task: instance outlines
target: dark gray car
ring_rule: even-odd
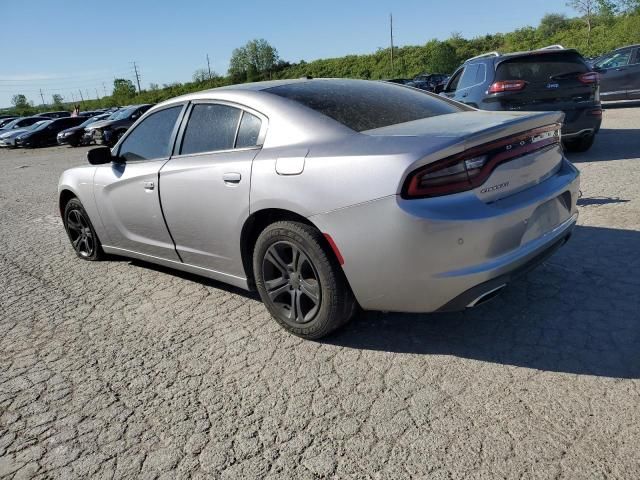
[[[640,99],[640,45],[634,45],[621,48],[597,58],[593,63],[593,68],[600,76],[600,93],[602,101],[611,101]]]

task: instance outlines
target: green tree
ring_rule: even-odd
[[[54,107],[58,108],[62,108],[63,104],[63,96],[59,94],[53,94],[52,97],[52,103]]]
[[[569,22],[565,14],[548,13],[544,15],[539,24],[538,31],[543,37],[551,37],[555,35],[562,30],[566,28]]]
[[[136,89],[132,81],[127,79],[114,79],[114,86],[112,96],[117,99],[122,100],[126,100],[131,98],[136,95]]]
[[[270,77],[278,62],[279,58],[277,50],[264,39],[250,40],[245,46],[233,50],[229,66],[229,74],[232,78],[253,80]]]

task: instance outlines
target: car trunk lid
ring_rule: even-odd
[[[560,142],[560,130],[563,116],[561,112],[528,113],[475,111],[434,117],[363,132],[368,135],[385,137],[390,136],[410,137],[412,142],[423,142],[424,154],[418,161],[411,164],[405,173],[401,193],[406,198],[420,198],[441,196],[473,190],[481,201],[489,203],[519,192],[543,181],[559,169],[563,157]]]

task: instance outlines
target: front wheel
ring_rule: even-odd
[[[595,138],[595,133],[587,136],[581,137],[577,139],[565,140],[564,145],[565,149],[570,152],[585,152],[589,150],[592,146],[594,142]]]
[[[65,207],[63,221],[67,234],[77,256],[84,260],[95,261],[102,259],[104,255],[97,235],[87,213],[82,204],[77,198],[70,199]]]
[[[342,270],[334,256],[327,251],[322,234],[312,227],[303,223],[284,221],[271,224],[260,234],[254,250],[253,267],[257,289],[268,310],[278,323],[288,331],[305,339],[318,339],[339,328],[351,319],[356,309],[356,302]]]

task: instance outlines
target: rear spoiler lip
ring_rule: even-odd
[[[401,187],[408,174],[421,167],[463,152],[469,149],[507,137],[519,134],[542,127],[557,124],[562,125],[564,121],[565,115],[563,112],[528,112],[525,114],[515,118],[510,122],[500,125],[494,126],[471,133],[434,152],[424,152],[422,156],[416,161],[407,166],[403,173]]]
[[[559,49],[555,50],[540,50],[527,52],[517,53],[510,55],[504,55],[496,58],[495,63],[496,67],[500,64],[511,60],[529,56],[550,55],[556,55],[570,53],[574,53],[578,55],[587,63],[583,56],[582,56],[578,50],[574,49]]]

